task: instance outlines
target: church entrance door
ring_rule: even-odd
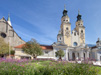
[[[74,62],[75,59],[75,53],[72,53],[72,58]]]
[[[85,59],[85,52],[84,54],[84,61]]]

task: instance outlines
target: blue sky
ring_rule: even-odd
[[[89,44],[95,44],[98,37],[101,38],[101,0],[1,0],[0,3],[0,18],[5,17],[6,20],[9,12],[10,14],[12,25],[14,29],[17,33],[23,40],[28,41],[32,38],[36,39],[40,44],[48,44],[48,45],[52,44],[52,43],[57,41],[57,36],[58,32],[60,29],[62,13],[64,9],[64,3],[66,6],[67,11],[68,9],[68,15],[70,18],[70,19],[72,30],[74,29],[77,15],[78,13],[78,8],[80,11],[81,16],[82,14],[82,19],[84,22],[84,26],[86,27],[85,32],[86,30],[86,43]]]

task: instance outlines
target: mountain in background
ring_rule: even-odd
[[[90,47],[96,46],[96,44],[86,44]]]

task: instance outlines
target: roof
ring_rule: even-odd
[[[58,36],[62,36],[62,34],[58,34]]]
[[[21,48],[26,44],[23,44],[19,45],[13,48]]]
[[[44,50],[48,49],[49,50],[53,50],[53,48],[50,44],[50,46],[44,45],[40,45],[40,47]]]
[[[97,46],[93,46],[93,47],[90,48],[92,49],[97,48]]]
[[[40,45],[40,47],[44,50],[53,50],[53,49],[52,45]],[[21,48],[26,44],[22,44],[15,47],[16,48]]]

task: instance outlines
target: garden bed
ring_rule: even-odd
[[[101,67],[97,67],[92,65],[84,64],[80,64],[64,62],[65,61],[61,62],[52,61],[48,60],[46,61],[44,60],[45,61],[40,60],[42,61],[38,60],[21,60],[5,59],[0,59],[0,75],[98,75],[98,74],[100,75],[101,73]]]

